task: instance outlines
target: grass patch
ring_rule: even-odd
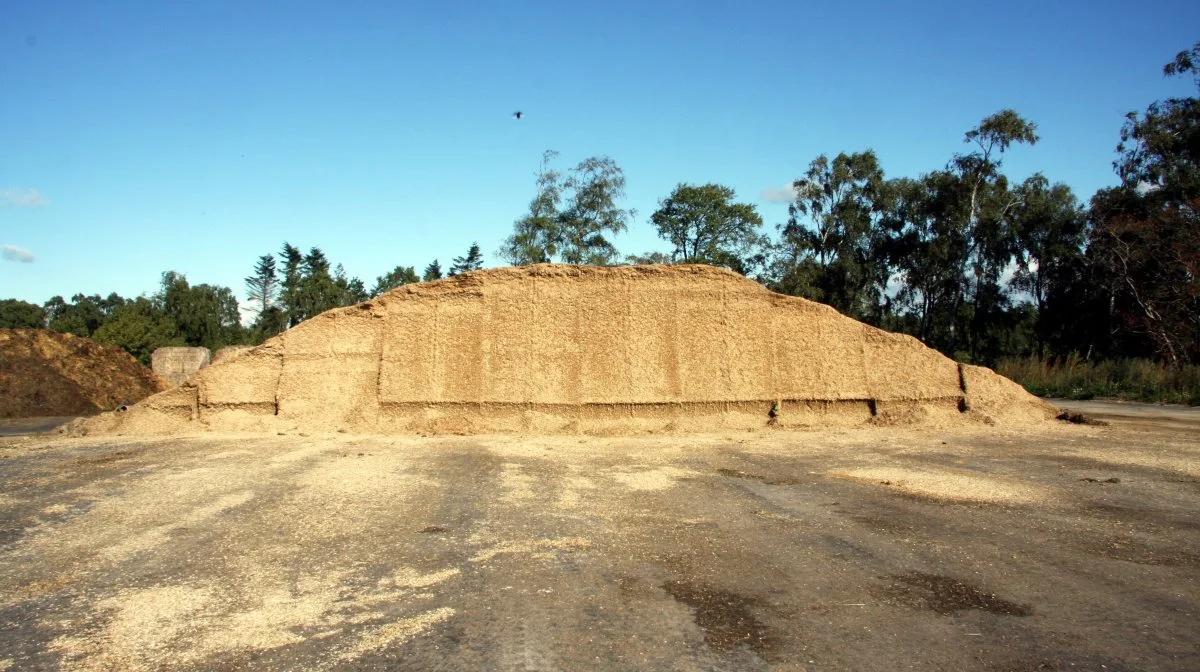
[[[1075,354],[1064,358],[1046,359],[1034,357],[1004,359],[997,364],[996,371],[1020,384],[1035,395],[1080,400],[1096,398],[1111,398],[1144,402],[1200,405],[1200,366],[1191,365],[1175,368],[1153,361],[1141,359],[1116,359],[1092,362],[1084,361]]]

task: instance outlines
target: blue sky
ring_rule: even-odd
[[[531,2],[457,3],[347,2],[61,2],[53,0],[0,0],[0,295],[41,303],[54,295],[152,292],[163,270],[181,271],[193,282],[229,286],[239,295],[258,255],[277,252],[285,240],[304,249],[316,246],[368,284],[398,264],[422,267],[436,257],[445,265],[477,240],[491,266],[503,264],[494,253],[527,206],[543,149],[558,150],[563,170],[589,156],[608,155],[624,169],[637,219],[615,242],[624,254],[666,248],[647,219],[677,182],[720,182],[757,205],[771,231],[786,218],[786,206],[762,197],[785,187],[819,154],[875,149],[888,176],[915,176],[943,166],[963,146],[962,135],[986,116],[1009,106],[1039,125],[1042,143],[1009,151],[1005,171],[1016,180],[1036,171],[1070,185],[1082,200],[1115,181],[1111,167],[1123,114],[1165,97],[1195,94],[1191,81],[1163,79],[1161,65],[1200,39],[1200,4],[1193,2],[1103,2],[909,3],[685,2]]]

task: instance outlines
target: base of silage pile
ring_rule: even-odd
[[[884,332],[841,315],[828,306],[777,294],[730,271],[700,265],[608,267],[538,265],[473,272],[434,282],[402,286],[368,302],[326,312],[233,359],[204,368],[182,387],[153,396],[126,412],[93,419],[86,431],[144,434],[204,431],[294,431],[374,433],[625,433],[651,431],[694,432],[733,428],[835,426],[878,424],[1024,423],[1052,419],[1057,410],[987,369],[959,365],[911,337]]]

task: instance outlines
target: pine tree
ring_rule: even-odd
[[[422,278],[422,281],[427,282],[434,280],[440,279],[444,277],[441,267],[438,260],[434,259],[430,264],[425,267]]]
[[[483,269],[483,258],[479,247],[477,243],[473,243],[465,257],[454,257],[450,271],[450,275],[452,276],[471,271]]]
[[[301,284],[304,276],[303,267],[304,257],[299,249],[285,242],[279,256],[283,262],[283,275],[281,286],[280,300],[287,319],[287,326],[292,327],[303,321],[302,310],[300,305],[301,293]]]
[[[268,254],[259,257],[252,276],[245,278],[247,292],[250,302],[259,304],[256,311],[260,316],[269,308],[274,305],[279,287],[279,283],[276,271],[275,260],[272,255]]]

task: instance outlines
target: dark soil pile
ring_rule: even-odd
[[[93,415],[126,404],[132,404],[168,387],[163,381],[123,350],[69,334],[37,329],[0,329],[0,418]]]

